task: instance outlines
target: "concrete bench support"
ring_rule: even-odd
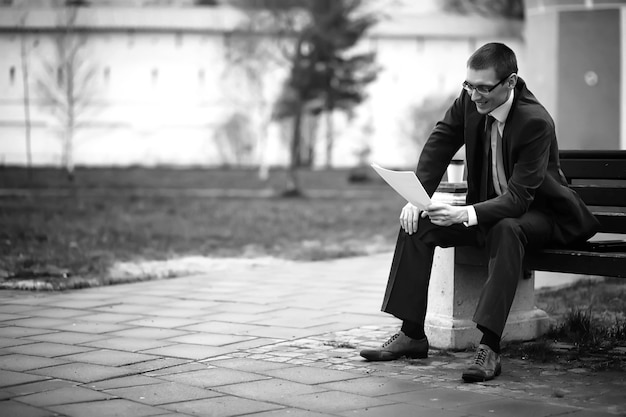
[[[472,319],[487,273],[486,267],[465,265],[455,263],[456,248],[436,248],[429,289],[429,301],[425,326],[426,333],[432,346],[440,349],[461,350],[478,345],[481,335]],[[525,341],[535,339],[547,331],[549,327],[549,317],[544,311],[536,308],[534,304],[534,275],[527,279],[520,280],[515,298],[503,336],[504,341]],[[448,193],[437,192],[433,199],[454,204],[464,204],[458,188]]]

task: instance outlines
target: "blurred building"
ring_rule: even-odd
[[[75,163],[88,165],[171,164],[218,165],[222,164],[279,165],[287,162],[286,128],[270,120],[271,110],[288,70],[287,64],[258,58],[241,63],[253,41],[270,37],[275,34],[244,30],[248,16],[231,6],[208,7],[209,1],[173,0],[92,0],[72,18],[50,1],[2,0],[0,18],[0,164],[23,164],[26,160],[25,133],[25,70],[26,68],[31,125],[33,164],[58,164],[62,156],[61,128],[68,109],[56,104],[50,88],[70,71],[63,63],[59,39],[65,33],[79,34],[80,42],[74,49],[76,60],[73,68],[76,124],[73,154]],[[335,117],[334,166],[353,166],[365,152],[373,162],[394,166],[414,166],[420,141],[426,135],[416,127],[415,110],[437,104],[460,91],[468,55],[485,42],[497,40],[509,43],[518,54],[521,76],[529,77],[521,22],[442,14],[433,2],[393,1],[372,1],[372,7],[383,7],[384,17],[359,47],[375,51],[382,70],[377,81],[370,87],[370,99],[362,104],[352,120],[339,113]],[[316,162],[324,163],[324,123],[309,133],[320,137]],[[550,102],[543,80],[540,91]]]
[[[561,147],[568,149],[626,149],[626,0],[526,0],[527,21],[525,30],[528,55],[528,78],[535,93],[544,103],[556,120]]]

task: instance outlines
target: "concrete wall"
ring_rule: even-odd
[[[262,60],[253,64],[254,80],[240,67],[230,65],[229,61],[245,41],[234,30],[245,20],[242,15],[228,8],[91,8],[81,9],[73,29],[87,41],[81,51],[85,67],[95,71],[94,82],[89,84],[91,101],[76,133],[74,158],[77,164],[187,164],[210,165],[232,163],[281,165],[287,161],[286,135],[288,126],[270,122],[271,107],[279,92],[288,70],[288,63]],[[515,22],[426,14],[412,14],[402,9],[393,9],[358,47],[376,51],[381,71],[378,80],[369,89],[369,100],[361,105],[352,120],[340,114],[335,116],[335,145],[332,162],[337,166],[349,166],[358,163],[357,151],[367,148],[371,150],[370,160],[387,165],[412,167],[416,162],[418,147],[412,138],[415,121],[411,119],[411,109],[432,97],[445,97],[459,92],[465,73],[466,58],[482,43],[495,40],[507,42],[518,52],[521,70],[525,73],[521,25]],[[20,50],[22,39],[27,47],[30,72],[33,156],[35,164],[57,164],[60,159],[59,121],[37,91],[37,80],[42,78],[43,64],[54,64],[54,40],[60,30],[55,9],[27,9],[25,25],[19,24],[25,9],[5,8],[0,13],[0,122],[0,161],[9,164],[25,162],[23,89]],[[246,142],[235,148],[228,136],[228,121],[237,117],[247,119],[247,124],[241,133]],[[317,162],[324,163],[324,126],[322,122],[316,132],[318,139]]]

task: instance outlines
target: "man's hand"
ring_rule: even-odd
[[[418,231],[418,222],[420,215],[420,210],[415,206],[408,202],[403,208],[399,219],[402,227],[404,231],[410,235]],[[425,217],[426,212],[422,212],[422,217]]]
[[[448,204],[435,202],[428,206],[425,212],[428,216],[433,224],[440,226],[448,226],[460,223],[467,222],[468,220],[467,208],[464,207],[454,206]]]

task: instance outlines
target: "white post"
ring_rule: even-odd
[[[425,330],[431,346],[442,349],[459,350],[475,347],[480,339],[480,333],[472,319],[480,293],[486,279],[487,271],[485,266],[462,265],[455,262],[458,248],[436,248],[433,263],[430,285]],[[549,317],[544,311],[536,308],[534,304],[534,274],[531,278],[520,280],[516,295],[503,335],[503,341],[523,341],[535,339],[548,330],[549,324]],[[465,189],[463,184],[443,184],[433,198],[450,204],[461,205],[465,204]]]

